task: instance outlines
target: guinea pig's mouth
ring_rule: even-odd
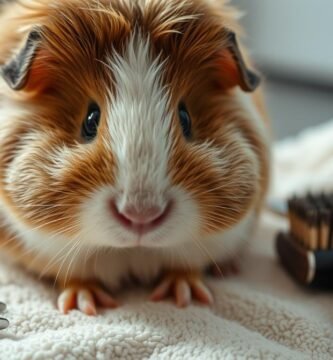
[[[120,212],[117,207],[114,201],[110,201],[109,206],[112,215],[117,222],[125,229],[133,233],[138,236],[137,246],[140,246],[142,237],[147,234],[157,230],[166,222],[170,215],[172,211],[174,205],[171,200],[164,209],[160,211],[155,211],[153,215],[148,216],[144,216],[144,215],[132,217]]]

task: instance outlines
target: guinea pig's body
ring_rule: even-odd
[[[63,289],[58,306],[65,312],[74,306],[87,313],[95,313],[95,301],[106,306],[115,306],[115,301],[98,283],[113,291],[127,278],[131,276],[149,284],[162,274],[162,282],[153,295],[153,299],[161,299],[173,288],[178,305],[186,305],[192,296],[203,302],[211,302],[211,295],[202,282],[201,274],[207,266],[230,260],[239,252],[251,235],[266,192],[269,170],[268,129],[259,89],[250,94],[257,87],[257,76],[247,68],[235,37],[238,28],[235,19],[236,13],[222,1],[194,0],[38,0],[32,1],[11,2],[3,7],[0,17],[0,61],[2,77],[0,81],[0,180],[0,205],[2,221],[2,251],[41,276],[51,276]]]

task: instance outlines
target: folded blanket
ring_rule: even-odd
[[[333,359],[333,294],[304,289],[293,282],[280,266],[276,258],[274,247],[274,234],[287,226],[285,220],[267,212],[263,214],[260,226],[249,253],[242,261],[242,273],[232,278],[220,280],[210,280],[209,284],[215,295],[215,305],[211,308],[195,305],[181,311],[169,302],[155,304],[148,302],[146,291],[134,289],[123,295],[124,306],[118,309],[102,311],[97,317],[88,317],[75,310],[66,316],[59,314],[55,307],[56,292],[50,284],[40,282],[22,270],[12,266],[3,259],[0,266],[0,301],[7,302],[8,308],[6,315],[12,325],[0,334],[0,359],[199,359]],[[333,162],[330,157],[333,143],[328,141],[328,130],[333,139],[333,122],[320,129],[306,133],[296,140],[287,142],[276,147],[276,181],[271,194],[278,196],[286,196],[296,187],[297,179],[302,179],[304,187],[308,187],[307,175],[316,169],[316,176],[327,176],[329,170],[318,165]],[[319,151],[318,142],[323,144],[324,135],[328,145]],[[320,163],[310,158],[310,154],[320,157]],[[329,185],[328,176],[323,183]],[[310,151],[308,156],[304,157],[305,151]]]
[[[297,136],[293,138],[289,138],[277,144],[274,150],[273,175],[274,173],[271,192],[271,196],[278,198],[286,198],[292,194],[297,193],[301,194],[307,191],[333,191],[333,120],[321,125],[306,129]]]

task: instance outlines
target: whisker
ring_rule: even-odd
[[[74,248],[75,250],[77,245],[80,241],[81,240],[76,238],[72,240],[74,241],[74,243],[62,261],[59,267],[58,271],[54,280],[53,286],[54,288],[58,280],[58,278],[67,259],[71,254],[73,251]],[[64,284],[66,284],[65,282]]]
[[[62,257],[59,259],[57,259],[58,255],[60,255],[63,251],[67,250],[70,245],[71,245],[71,241],[69,241],[66,245],[59,250],[49,261],[45,266],[42,272],[39,277],[40,278],[42,278],[49,268],[53,266],[54,264],[62,259]],[[57,236],[62,235],[63,232],[67,232],[68,230],[68,228],[66,228],[61,231],[54,234],[50,239],[51,239]],[[72,228],[76,228],[80,225],[78,224],[73,224],[75,225],[70,227]]]
[[[81,234],[80,232],[76,238],[79,240],[76,243],[74,250],[72,252],[72,258],[70,261],[68,267],[67,265],[67,270],[65,276],[65,284],[67,283],[67,279],[68,275],[70,278],[72,271],[69,273],[70,269],[71,271],[72,264],[74,264],[74,261],[82,248],[83,244],[82,245]],[[80,246],[81,244],[81,248]]]
[[[46,221],[47,217],[42,217],[36,221],[36,224],[42,223],[42,224],[30,230],[30,231],[34,231],[39,229],[43,227],[47,227],[48,225],[53,224],[57,222],[59,222],[63,220],[72,220],[78,218],[75,216],[65,216],[63,217],[51,220],[45,223],[45,219]]]
[[[67,281],[67,274],[68,272],[68,277],[71,278],[73,270],[72,266],[72,264],[74,268],[74,259],[76,259],[78,255],[81,251],[83,249],[84,243],[83,245],[82,241],[79,241],[77,248],[77,249],[74,253],[72,257],[71,261],[68,267],[65,279],[65,284]]]
[[[21,209],[38,208],[49,208],[49,209],[61,207],[60,208],[66,207],[79,205],[77,204],[71,204],[65,203],[67,204],[32,204],[20,205],[16,205],[15,208]]]
[[[210,253],[206,247],[194,238],[194,242],[199,249],[204,252],[216,267],[218,271],[222,278],[224,275],[220,267]]]

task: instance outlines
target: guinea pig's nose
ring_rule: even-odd
[[[139,209],[138,209],[133,206],[126,206],[123,211],[119,213],[129,221],[135,224],[148,224],[153,222],[160,217],[163,213],[163,209],[157,206],[153,206],[145,208]]]
[[[115,202],[111,200],[110,205],[111,211],[116,220],[126,228],[135,232],[142,234],[146,232],[150,231],[158,227],[165,221],[169,214],[171,209],[171,203],[164,207],[156,205],[142,207],[138,207],[130,204],[126,204],[123,208],[120,209]]]

